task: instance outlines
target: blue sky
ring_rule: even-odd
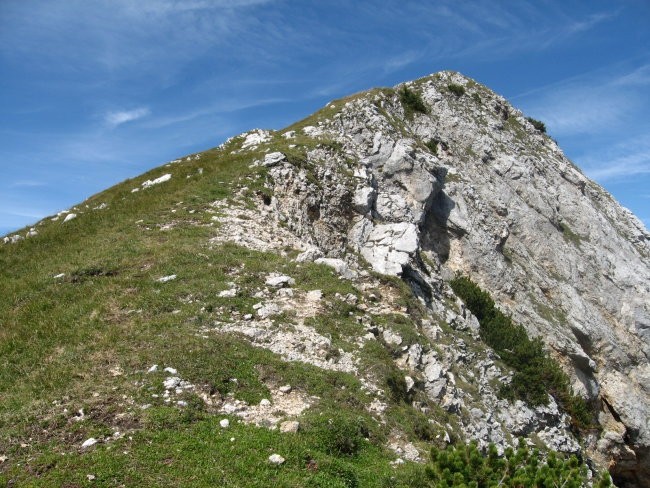
[[[567,155],[650,227],[650,1],[522,1],[439,1],[139,0],[0,0],[0,235],[62,210],[109,186],[182,155],[216,146],[229,136],[254,128],[280,128],[315,111],[331,99],[376,86],[389,86],[445,69],[457,70],[496,90],[529,115],[544,121]]]

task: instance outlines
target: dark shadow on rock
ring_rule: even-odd
[[[420,234],[422,250],[435,252],[442,264],[449,258],[450,244],[450,230],[447,224],[450,213],[455,206],[455,202],[441,189],[432,201],[429,209],[422,224],[420,225],[421,235]]]
[[[420,273],[420,272],[409,265],[404,265],[402,272],[401,277],[411,288],[415,296],[423,300],[427,307],[430,307],[433,299],[433,291],[430,285]]]

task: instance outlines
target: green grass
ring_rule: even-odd
[[[560,229],[563,237],[565,241],[576,246],[576,247],[580,247],[581,243],[586,238],[576,233],[571,229],[567,223],[564,222],[559,224]]]
[[[231,243],[209,244],[211,238],[219,235],[219,223],[212,219],[221,212],[210,204],[218,200],[250,210],[271,198],[267,169],[250,165],[270,151],[283,151],[291,164],[306,171],[308,180],[319,190],[318,167],[306,155],[317,147],[346,164],[340,145],[326,137],[312,138],[298,132],[291,140],[274,131],[269,141],[252,150],[241,152],[242,137],[186,160],[157,168],[96,195],[76,207],[77,218],[69,222],[47,219],[37,226],[39,235],[14,244],[0,246],[0,407],[0,457],[0,486],[235,486],[394,487],[423,485],[425,467],[409,463],[395,468],[390,463],[396,456],[384,447],[387,438],[397,430],[424,449],[433,444],[440,446],[446,429],[456,430],[457,420],[419,392],[407,392],[404,374],[393,362],[403,351],[378,340],[368,340],[358,354],[358,376],[285,360],[241,335],[220,333],[217,324],[230,323],[253,311],[268,273],[284,273],[296,279],[296,293],[319,289],[323,292],[322,311],[305,322],[332,341],[332,351],[352,350],[357,339],[368,331],[357,319],[366,312],[335,297],[352,293],[363,303],[367,297],[327,266],[292,261],[298,251],[285,248],[286,254],[258,252]],[[229,429],[220,428],[221,414],[201,397],[260,403],[276,387],[287,384],[313,403],[300,417],[301,429],[295,435],[244,424],[231,415]],[[401,335],[404,347],[415,343],[434,348],[417,326],[427,312],[400,278],[371,274],[379,283],[378,300],[388,300],[405,314],[372,315],[372,322]],[[377,89],[333,102],[322,110],[284,130],[297,130],[330,118],[362,95],[422,112],[416,96],[405,101],[392,89]],[[165,403],[163,381],[170,375],[161,368],[176,367],[178,376],[195,386]],[[372,381],[386,393],[377,397],[388,405],[382,422],[367,412],[375,396],[364,389],[360,376]],[[167,173],[174,175],[167,182],[143,190],[140,183]],[[278,327],[294,327],[297,316],[287,313],[274,318]],[[87,438],[110,439],[84,451],[79,446]],[[266,459],[275,452],[287,459],[282,466],[271,466]],[[218,297],[233,282],[240,291],[234,298]],[[165,284],[156,280],[174,273],[178,278]],[[153,363],[160,366],[157,372],[146,373]],[[426,415],[411,405],[413,401],[426,410]],[[91,210],[102,203],[109,206],[102,210]]]
[[[372,398],[362,388],[358,377],[285,360],[267,350],[255,347],[244,337],[210,331],[216,321],[229,322],[252,310],[258,300],[252,296],[272,271],[292,275],[296,291],[322,290],[325,302],[335,305],[313,319],[315,325],[342,342],[359,333],[354,308],[333,297],[357,292],[350,282],[340,279],[329,266],[296,262],[279,254],[258,252],[231,244],[209,245],[208,240],[220,232],[211,203],[218,199],[234,203],[234,192],[244,187],[239,205],[249,206],[267,196],[265,169],[249,166],[267,150],[281,150],[291,155],[290,142],[276,136],[253,152],[230,154],[241,146],[241,138],[231,141],[227,147],[203,152],[198,159],[161,167],[109,189],[78,205],[77,218],[67,223],[46,219],[37,227],[40,235],[0,249],[0,379],[0,454],[8,457],[0,466],[0,485],[14,482],[20,486],[320,486],[398,486],[421,468],[408,465],[397,470],[388,463],[395,457],[381,446],[388,432],[365,412]],[[254,404],[269,396],[269,387],[291,383],[295,391],[319,398],[304,417],[304,429],[293,435],[242,424],[231,417],[231,429],[223,433],[217,423],[221,418],[197,393],[220,398],[230,397]],[[319,420],[333,411],[342,412],[341,432],[351,429],[350,419],[363,418],[361,434],[352,449],[333,451]],[[184,408],[165,404],[162,394],[167,365],[196,387],[174,398],[188,403]],[[111,437],[117,430],[126,436],[82,451],[79,446],[87,437]],[[305,151],[318,145],[336,150],[329,142],[304,140],[294,160],[299,165]],[[132,193],[145,180],[172,173],[168,182]],[[241,291],[234,299],[216,296],[233,281]],[[284,466],[272,467],[266,460],[273,451],[288,459]],[[177,279],[163,284],[156,279],[176,273]],[[156,373],[145,372],[153,364],[160,365]],[[169,230],[160,230],[160,224],[173,224]],[[90,210],[104,202],[108,209]]]
[[[0,476],[0,481],[22,479],[20,486],[46,487],[53,486],[190,486],[194,487],[215,486],[245,487],[360,486],[381,486],[395,474],[381,449],[363,437],[357,437],[353,452],[342,453],[337,450],[341,445],[346,446],[347,439],[339,440],[336,432],[328,431],[327,417],[323,417],[325,423],[306,426],[304,431],[297,434],[285,434],[239,423],[231,416],[230,428],[221,429],[218,417],[204,417],[199,420],[187,422],[174,420],[154,430],[140,430],[134,436],[91,448],[87,452],[68,455],[59,454],[53,449],[40,455],[29,464],[32,476],[24,478],[19,467]],[[175,412],[169,406],[150,411],[149,416],[174,418]],[[281,455],[287,460],[280,467],[268,463],[268,458],[273,452]],[[342,422],[337,427],[348,428],[355,426]],[[87,478],[89,474],[95,477],[91,483]]]

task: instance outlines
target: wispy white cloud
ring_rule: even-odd
[[[212,116],[214,117],[243,110],[291,101],[289,98],[275,97],[271,98],[254,99],[232,98],[198,109],[175,113],[170,115],[157,117],[143,125],[149,129],[161,128],[191,121],[203,117]]]
[[[42,218],[45,212],[41,210],[31,210],[24,207],[16,208],[7,207],[3,207],[2,212],[3,214],[16,217],[22,217],[32,219]]]
[[[620,125],[636,104],[638,96],[625,93],[612,93],[607,87],[597,86],[571,86],[545,95],[532,105],[531,111],[535,116],[544,120],[554,134],[563,136],[577,134],[592,133]]]
[[[621,71],[619,66],[575,77],[535,89],[512,98],[519,100],[527,112],[545,121],[552,133],[558,136],[570,136],[580,134],[595,134],[601,131],[613,132],[624,124],[631,123],[647,108],[647,88],[650,83],[650,67],[646,65],[641,68],[630,71]]]
[[[425,55],[424,51],[410,50],[391,57],[385,60],[382,64],[382,69],[385,74],[392,73],[412,64],[421,59]]]
[[[527,2],[507,3],[500,4],[492,1],[478,1],[465,4],[445,4],[423,5],[421,9],[423,19],[430,16],[440,19],[439,26],[443,31],[448,30],[444,43],[437,42],[437,31],[431,30],[431,48],[437,55],[454,59],[479,59],[483,61],[501,59],[521,53],[545,51],[584,34],[618,15],[617,11],[595,13],[583,19],[573,19],[560,12],[550,10],[541,5],[537,6]]]
[[[122,111],[111,111],[105,114],[104,119],[105,122],[109,127],[114,128],[120,125],[140,119],[149,115],[150,111],[147,107],[142,107],[137,109]]]
[[[650,174],[650,136],[645,136],[614,145],[609,148],[599,150],[597,154],[592,154],[581,157],[579,161],[585,172],[589,177],[600,182],[604,182],[641,176]]]
[[[36,180],[17,180],[9,184],[9,188],[30,188],[46,186],[48,184],[44,182]]]
[[[598,13],[590,15],[586,19],[573,22],[567,25],[566,31],[567,35],[587,31],[591,29],[605,21],[609,20],[617,16],[619,12],[610,12],[606,13]]]
[[[617,86],[646,86],[650,85],[650,63],[643,65],[629,73],[621,76],[617,78],[612,81],[612,85]]]
[[[16,2],[3,5],[0,20],[0,51],[9,58],[27,58],[35,62],[37,70],[66,70],[73,74],[119,77],[150,75],[154,73],[157,77],[174,76],[175,67],[196,57],[212,46],[226,45],[254,19],[248,15],[243,15],[243,10],[257,7],[271,0],[216,0],[212,1],[152,0],[51,0],[39,3],[37,8],[28,2]]]

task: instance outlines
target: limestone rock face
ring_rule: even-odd
[[[617,480],[635,486],[650,486],[650,405],[650,235],[641,222],[571,163],[551,138],[537,131],[521,112],[491,90],[457,73],[443,72],[405,84],[422,98],[429,112],[406,115],[396,89],[374,90],[336,103],[336,113],[301,132],[318,140],[334,140],[341,150],[321,144],[307,153],[308,170],[277,157],[269,167],[269,180],[274,196],[271,206],[284,224],[320,254],[345,261],[353,267],[357,255],[377,272],[403,277],[432,311],[448,312],[441,301],[454,295],[443,282],[458,272],[469,276],[491,294],[500,307],[535,336],[540,336],[571,377],[575,391],[601,405],[602,433],[585,440],[588,455],[611,470]],[[442,365],[430,361],[423,369],[428,391],[442,399],[450,383]],[[501,421],[522,433],[539,425],[540,414],[521,409]],[[465,87],[464,95],[452,94],[447,86],[453,83]],[[549,444],[570,442],[558,435]],[[541,437],[553,439],[552,428]],[[475,429],[491,428],[489,422]]]

